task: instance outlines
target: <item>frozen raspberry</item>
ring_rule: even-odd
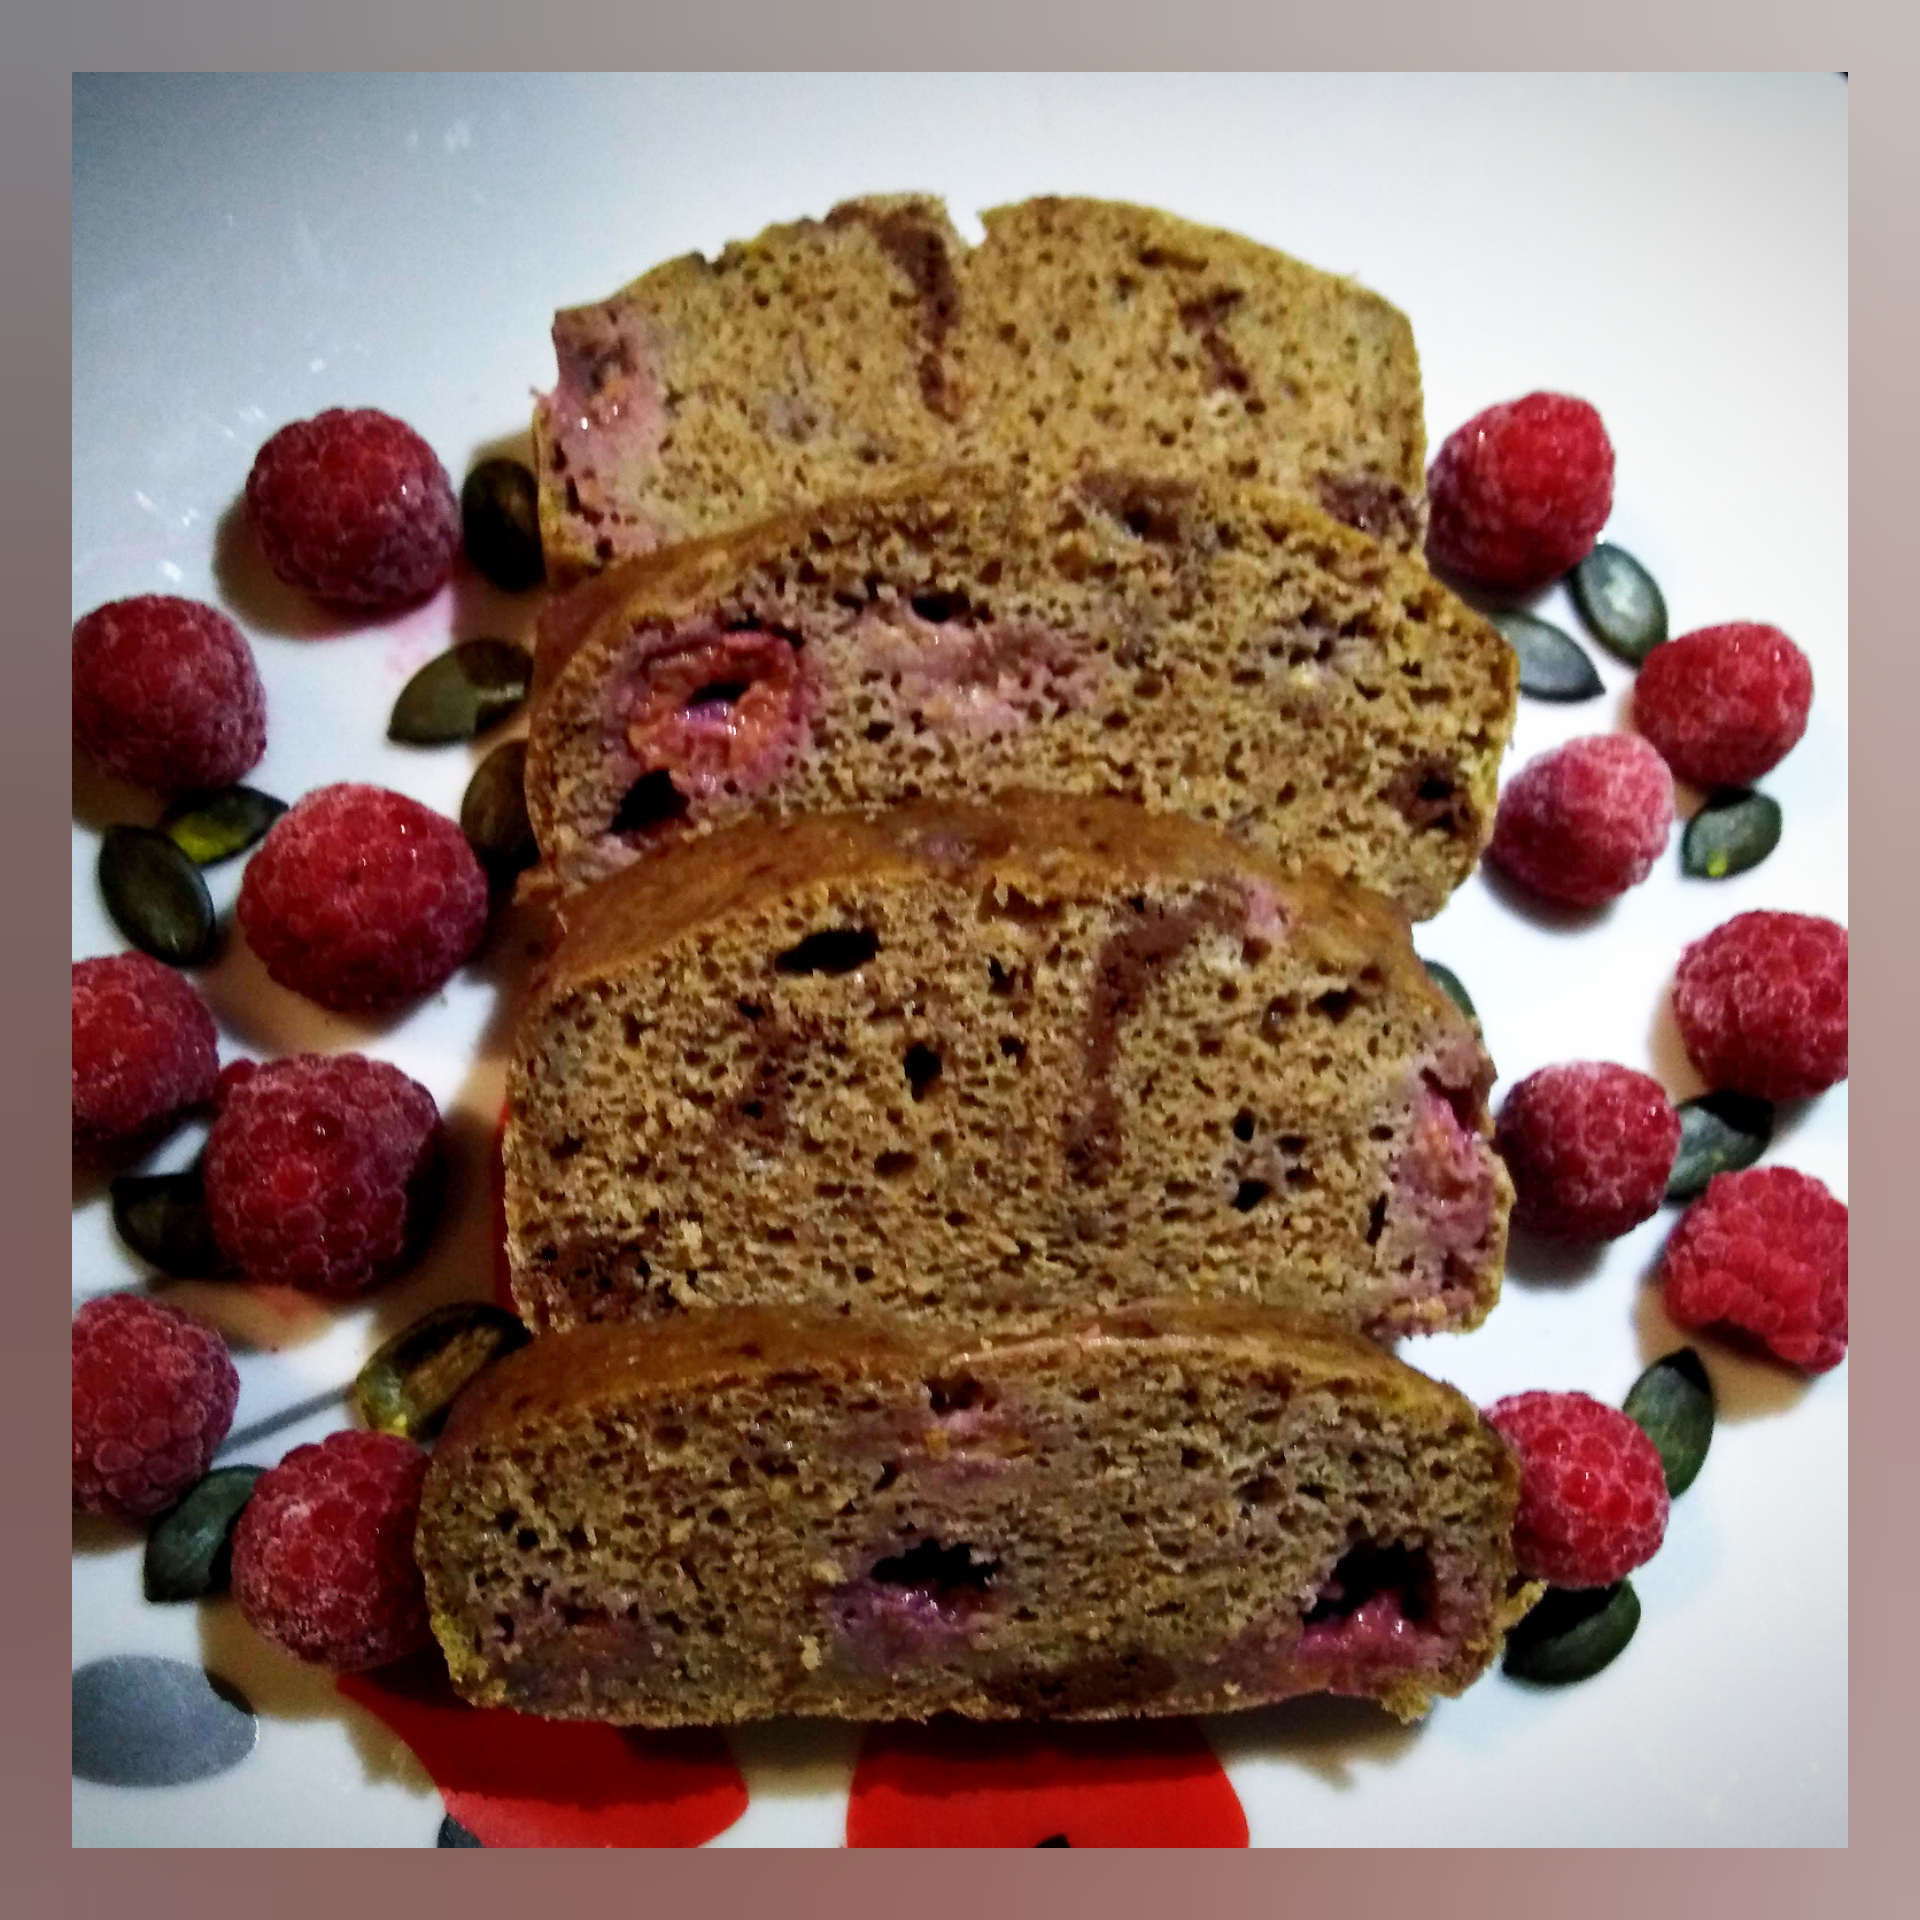
[[[1658,1083],[1646,1075],[1616,1064],[1584,1062],[1548,1066],[1521,1080],[1506,1097],[1499,1116],[1495,1143],[1512,1176],[1516,1193],[1514,1220],[1550,1238],[1583,1243],[1613,1239],[1652,1216],[1662,1203],[1679,1145],[1681,1126],[1678,1111]]]
[[[212,1104],[216,1112],[224,1108],[233,1092],[247,1081],[257,1071],[258,1063],[247,1059],[235,1059],[221,1069],[212,1096]]]
[[[1667,1313],[1678,1325],[1692,1329],[1724,1324],[1751,1334],[1781,1359],[1814,1373],[1829,1370],[1845,1356],[1848,1331],[1848,1210],[1820,1181],[1787,1168],[1769,1167],[1716,1175],[1670,1236],[1665,1255],[1663,1293]]]
[[[266,699],[249,644],[232,621],[215,609],[184,598],[148,595],[108,603],[82,618],[72,630],[72,710],[74,746],[104,772],[159,792],[230,786],[259,763],[266,746]]]
[[[233,1530],[231,1586],[242,1615],[256,1631],[299,1659],[340,1672],[385,1665],[425,1645],[431,1635],[423,1580],[412,1547],[428,1455],[399,1436],[348,1430],[294,1449],[260,1477]]]
[[[1679,777],[1704,788],[1745,786],[1758,779],[1782,760],[1804,733],[1813,692],[1811,668],[1803,652],[1778,628],[1743,621],[1699,630],[1655,647],[1641,666],[1633,691],[1634,722]]]
[[[144,954],[129,953],[72,963],[72,1119],[74,1152],[86,1159],[159,1138],[185,1113],[212,1098],[218,1073],[215,1022],[197,990],[175,970]]]
[[[489,893],[485,874],[458,824],[405,796],[369,785],[337,784],[310,792],[275,823],[247,865],[236,910],[247,941],[277,982],[336,1012],[385,1012],[437,988],[476,950],[485,928]]]
[[[298,1056],[262,1065],[230,1088],[210,1131],[203,1167],[206,1198],[216,1244],[249,1279],[293,1286],[335,1298],[350,1298],[398,1270],[419,1250],[438,1206],[443,1174],[443,1132],[435,1102],[427,1090],[387,1063],[354,1054]]]
[[[1543,897],[1562,904],[1585,907],[1601,906],[1643,880],[1665,848],[1675,815],[1672,777],[1656,749],[1634,735],[1616,734],[1577,738],[1528,762],[1501,793],[1488,855],[1508,875]]]
[[[271,568],[278,578],[332,605],[373,614],[393,611],[423,600],[450,578],[460,537],[458,507],[448,475],[428,444],[405,423],[373,409],[332,409],[280,429],[259,450],[245,487],[246,512]]]
[[[1822,917],[1774,911],[1754,911],[1734,917],[1685,950],[1676,970],[1673,992],[1674,1013],[1689,1057],[1710,1086],[1773,1101],[1809,1097],[1848,1078],[1848,938],[1846,929]]]
[[[1444,441],[1427,474],[1431,516],[1426,553],[1434,568],[1489,586],[1518,590],[1542,585],[1565,573],[1591,551],[1611,509],[1615,456],[1599,414],[1586,402],[1564,395],[1540,392],[1482,411]]]
[[[1507,1397],[1487,1410],[1486,1418],[1520,1456],[1522,1484],[1514,1531],[1516,1561],[1522,1575],[1569,1588],[1609,1586],[1652,1558],[1662,1542],[1670,1506],[1662,1460],[1651,1439],[1629,1416],[1582,1393],[1534,1391]]]
[[[139,1294],[112,1294],[83,1304],[72,1323],[73,1425],[73,1509],[128,1518],[148,1518],[170,1508],[207,1472],[214,1452],[229,1431],[240,1388],[236,1369],[218,1333],[176,1310]]]

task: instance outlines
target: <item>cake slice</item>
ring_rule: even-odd
[[[598,1320],[662,1320],[746,1303],[884,1313],[1006,1336],[1079,1312],[1172,1292],[1289,1307],[1380,1335],[1476,1325],[1498,1297],[1511,1188],[1491,1144],[1485,1098],[1494,1076],[1475,1027],[1428,977],[1391,905],[1323,876],[1297,876],[1201,824],[1109,801],[1014,795],[992,810],[924,802],[874,817],[825,815],[744,824],[671,848],[568,903],[567,929],[521,1013],[510,1067],[504,1152],[507,1243],[515,1305],[538,1331]]]
[[[883,806],[924,796],[979,800],[1006,786],[1113,795],[1208,820],[1265,851],[1356,878],[1425,919],[1470,872],[1492,824],[1498,766],[1512,726],[1518,673],[1513,652],[1486,622],[1416,565],[1298,501],[1240,483],[1095,470],[1052,476],[970,468],[906,481],[603,572],[547,606],[539,635],[525,790],[543,866],[535,891],[565,892],[739,813]]]
[[[1152,1305],[988,1351],[875,1323],[745,1309],[652,1328],[597,1328],[533,1343],[491,1369],[458,1403],[429,1467],[416,1542],[434,1625],[456,1688],[471,1702],[548,1716],[673,1727],[794,1714],[858,1719],[1104,1717],[1224,1711],[1320,1690],[1373,1698],[1408,1719],[1477,1678],[1537,1591],[1517,1580],[1510,1542],[1518,1475],[1507,1448],[1464,1398],[1359,1339],[1259,1309]]]
[[[605,302],[561,312],[552,327],[559,381],[534,414],[541,526],[550,575],[558,579],[869,485],[911,468],[954,461],[1095,458],[1262,480],[1417,553],[1424,535],[1424,427],[1418,362],[1406,317],[1378,296],[1251,241],[1133,205],[1047,197],[985,214],[986,241],[970,250],[936,198],[897,195],[851,200],[821,219],[777,226],[708,260],[695,253],[663,264]]]

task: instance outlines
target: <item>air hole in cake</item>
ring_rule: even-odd
[[[929,623],[939,624],[957,620],[970,620],[988,617],[983,609],[976,609],[965,594],[956,592],[932,592],[913,596],[909,603],[914,614]]]
[[[1260,1474],[1242,1484],[1237,1492],[1241,1508],[1251,1511],[1276,1505],[1282,1500],[1284,1491],[1280,1482],[1272,1475]]]
[[[1306,1615],[1301,1652],[1319,1652],[1343,1645],[1358,1628],[1378,1634],[1383,1628],[1428,1620],[1435,1607],[1437,1587],[1430,1555],[1425,1549],[1398,1544],[1382,1547],[1363,1541],[1341,1557]]]
[[[1244,1213],[1252,1211],[1272,1191],[1268,1182],[1252,1179],[1241,1179],[1238,1184],[1232,1203],[1235,1210]]]
[[[821,930],[808,935],[793,946],[776,955],[773,963],[775,971],[788,975],[826,974],[841,975],[855,971],[873,958],[880,948],[879,935],[867,929],[841,928]]]
[[[1002,1035],[999,1040],[999,1047],[1002,1055],[1017,1062],[1024,1062],[1027,1051],[1024,1041],[1016,1036]]]
[[[1244,1143],[1249,1142],[1253,1139],[1255,1130],[1255,1118],[1250,1110],[1243,1108],[1237,1114],[1232,1124],[1232,1130],[1236,1139]]]
[[[1271,1044],[1278,1042],[1287,1024],[1298,1012],[1298,1005],[1293,996],[1279,996],[1269,1001],[1264,1011],[1261,1024],[1261,1038]]]
[[[937,1416],[979,1408],[984,1411],[996,1404],[996,1396],[974,1376],[968,1374],[944,1378],[936,1377],[925,1381],[929,1397],[930,1410]]]
[[[882,1559],[873,1566],[870,1576],[877,1584],[916,1590],[937,1604],[958,1595],[973,1595],[985,1592],[999,1569],[998,1559],[977,1558],[974,1547],[963,1541],[948,1546],[928,1537],[901,1554]]]
[[[1342,1023],[1360,998],[1356,989],[1339,989],[1326,992],[1317,997],[1312,1003],[1312,1009],[1334,1024]]]
[[[639,777],[623,798],[610,825],[615,834],[646,834],[684,818],[689,808],[688,798],[676,788],[667,769],[656,769]]]
[[[1366,1240],[1369,1247],[1377,1244],[1384,1229],[1388,1204],[1385,1194],[1375,1197],[1370,1209]]]
[[[874,1162],[874,1171],[878,1177],[889,1180],[898,1178],[912,1171],[917,1164],[917,1156],[911,1152],[889,1151],[878,1155]]]
[[[922,1043],[916,1043],[905,1052],[903,1068],[915,1102],[923,1100],[941,1076],[943,1064],[940,1054]]]

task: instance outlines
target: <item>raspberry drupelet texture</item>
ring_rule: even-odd
[[[211,1014],[195,988],[175,970],[144,954],[128,953],[72,963],[72,1117],[74,1154],[87,1161],[159,1138],[186,1113],[213,1098],[218,1072],[216,1027]]]
[[[83,1304],[72,1323],[73,1427],[73,1509],[131,1519],[146,1519],[170,1508],[206,1474],[214,1452],[230,1428],[239,1392],[238,1374],[218,1333],[180,1312],[139,1294],[112,1294]]]
[[[1810,1372],[1828,1371],[1845,1356],[1848,1334],[1848,1210],[1820,1181],[1791,1169],[1766,1166],[1716,1176],[1669,1237],[1662,1280],[1665,1309],[1676,1324],[1691,1329],[1725,1325],[1751,1335],[1781,1359]]]
[[[171,792],[231,786],[259,763],[266,746],[266,700],[251,649],[235,624],[216,609],[181,597],[147,595],[111,602],[86,615],[74,626],[72,642],[72,708],[74,747],[104,772],[158,792]]]
[[[424,1646],[431,1635],[423,1580],[412,1547],[428,1455],[399,1436],[348,1430],[294,1449],[258,1480],[233,1532],[232,1589],[242,1615],[255,1630],[300,1660],[344,1673],[384,1665]]]
[[[1672,989],[1674,1014],[1690,1059],[1709,1085],[1771,1101],[1810,1097],[1848,1078],[1848,938],[1846,929],[1823,917],[1773,911],[1739,914],[1684,950]]]
[[[1663,1540],[1670,1502],[1660,1455],[1648,1435],[1627,1415],[1582,1393],[1533,1391],[1510,1396],[1487,1410],[1486,1419],[1517,1452],[1523,1479],[1514,1533],[1515,1558],[1522,1575],[1570,1588],[1609,1586],[1652,1558]]]
[[[1778,764],[1803,736],[1814,690],[1810,664],[1799,648],[1777,628],[1747,621],[1696,630],[1654,648],[1640,668],[1633,690],[1633,721],[1678,777],[1705,788],[1736,787],[1752,783]]]
[[[1434,568],[1486,586],[1517,590],[1543,585],[1568,571],[1591,551],[1611,510],[1615,455],[1600,416],[1590,404],[1566,395],[1538,392],[1486,409],[1445,439],[1429,469],[1430,525],[1426,553]]]
[[[1543,898],[1565,905],[1591,907],[1603,905],[1645,879],[1666,846],[1675,815],[1672,777],[1656,749],[1634,735],[1614,734],[1577,738],[1528,762],[1501,793],[1488,855],[1501,870]]]
[[[403,795],[370,785],[343,783],[316,789],[278,819],[249,861],[237,900],[237,916],[248,942],[275,981],[336,1012],[389,1012],[440,986],[475,951],[484,933],[489,900],[486,876],[458,824]]]
[[[261,1065],[226,1091],[209,1135],[202,1169],[212,1232],[221,1251],[251,1280],[288,1285],[333,1298],[351,1298],[398,1271],[418,1252],[437,1210],[443,1184],[445,1139],[431,1093],[393,1066],[357,1054],[299,1056]]]
[[[451,577],[460,537],[458,507],[449,477],[429,445],[407,424],[374,409],[332,409],[280,429],[259,449],[245,486],[246,513],[271,569],[281,580],[337,607],[374,614],[396,611],[426,598]]]
[[[1659,1084],[1645,1074],[1612,1063],[1580,1062],[1548,1066],[1521,1080],[1504,1099],[1494,1142],[1509,1168],[1515,1188],[1514,1220],[1546,1237],[1575,1242],[1612,1240],[1653,1215],[1662,1203],[1682,1135],[1679,1112]]]

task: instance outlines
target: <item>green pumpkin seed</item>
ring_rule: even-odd
[[[198,868],[165,833],[145,828],[114,824],[105,830],[99,859],[98,880],[107,909],[122,935],[139,950],[176,967],[195,966],[208,958],[214,945],[216,919],[210,896]]]
[[[248,1464],[216,1468],[195,1485],[179,1504],[156,1522],[147,1538],[143,1566],[143,1591],[149,1602],[189,1601],[226,1590],[230,1581],[231,1532],[263,1469]]]
[[[530,653],[515,643],[498,639],[476,639],[460,643],[419,670],[398,696],[388,727],[388,739],[404,744],[431,745],[470,739],[506,717],[521,704],[529,687],[532,665]]]
[[[161,1272],[176,1278],[205,1279],[221,1277],[233,1271],[214,1239],[198,1166],[179,1173],[115,1178],[110,1184],[110,1208],[115,1231],[126,1246]]]
[[[539,857],[525,802],[524,774],[527,749],[525,740],[513,740],[498,747],[478,765],[468,785],[460,809],[460,825],[481,862],[496,879],[506,879],[533,864]]]
[[[1681,853],[1683,871],[1690,876],[1717,880],[1746,872],[1766,859],[1778,844],[1782,827],[1782,812],[1776,800],[1756,791],[1738,790],[1715,796],[1692,817],[1683,833]]]
[[[1687,1202],[1701,1194],[1714,1176],[1754,1165],[1771,1141],[1775,1108],[1767,1101],[1724,1089],[1687,1102],[1680,1106],[1681,1140],[1665,1194],[1669,1201]]]
[[[1569,578],[1570,590],[1581,614],[1595,635],[1614,655],[1637,667],[1654,647],[1668,638],[1667,613],[1661,590],[1646,569],[1623,549],[1602,543],[1574,568]]]
[[[257,843],[287,808],[286,803],[250,787],[237,786],[184,800],[171,809],[161,821],[161,829],[196,866],[207,867],[235,856]]]
[[[428,1438],[438,1427],[458,1394],[493,1361],[527,1342],[530,1337],[517,1317],[487,1303],[461,1302],[434,1309],[379,1349],[364,1365],[354,1383],[352,1402],[361,1419],[372,1429],[416,1440]]]
[[[533,472],[520,462],[502,457],[482,461],[469,473],[461,492],[462,530],[467,553],[481,573],[494,584],[509,591],[520,591],[538,584],[545,577],[538,519],[538,486]]]
[[[1498,609],[1486,616],[1519,657],[1519,690],[1538,698],[1562,703],[1582,701],[1600,695],[1605,688],[1589,657],[1574,639],[1558,627],[1523,612]]]
[[[1640,1620],[1640,1604],[1630,1582],[1624,1579],[1610,1588],[1550,1590],[1508,1636],[1502,1670],[1509,1676],[1543,1685],[1570,1684],[1596,1675],[1616,1658],[1632,1638]]]
[[[1706,1457],[1714,1429],[1715,1408],[1711,1382],[1696,1350],[1686,1346],[1662,1357],[1646,1369],[1629,1392],[1622,1408],[1648,1435],[1661,1455],[1669,1496],[1676,1496],[1692,1485]]]
[[[1464,985],[1450,969],[1439,963],[1423,960],[1422,964],[1433,980],[1466,1015],[1477,1022],[1477,1012]]]

